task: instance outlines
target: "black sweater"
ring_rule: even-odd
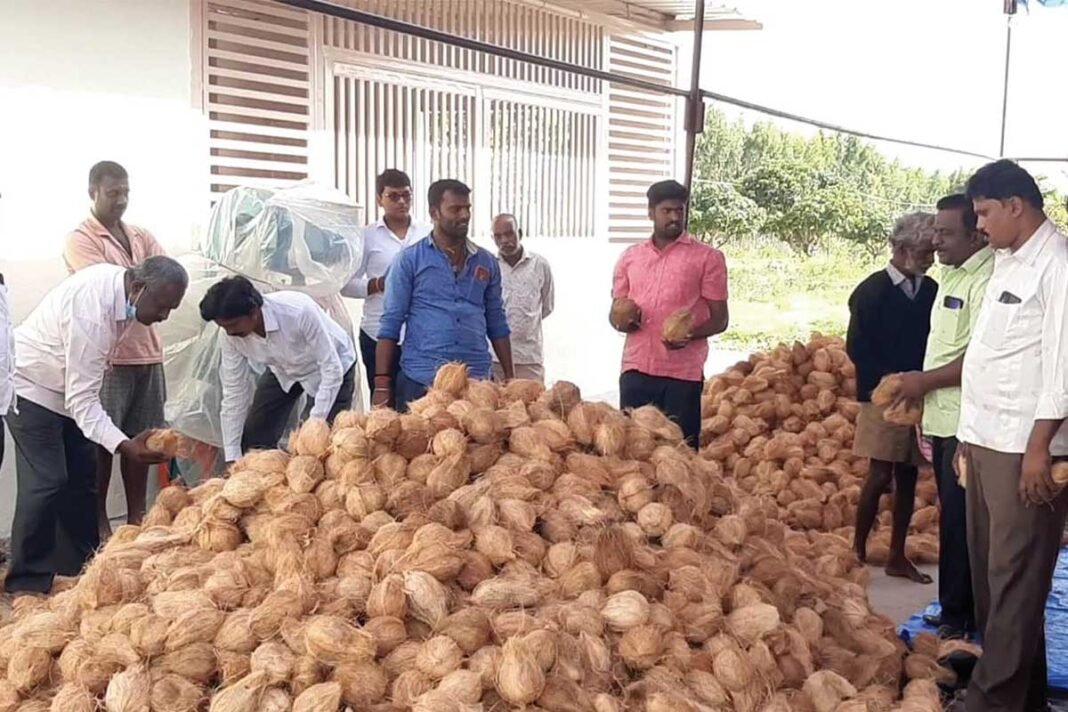
[[[937,292],[937,283],[929,277],[923,277],[919,293],[914,300],[910,300],[900,287],[894,285],[888,273],[883,269],[873,274],[860,283],[849,298],[850,318],[847,337],[847,351],[856,368],[858,401],[870,402],[871,392],[883,377],[891,373],[918,370],[922,369],[930,325],[930,316]]]

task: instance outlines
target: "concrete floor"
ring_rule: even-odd
[[[912,582],[906,579],[886,576],[882,566],[869,566],[870,576],[869,596],[873,610],[889,617],[898,626],[911,616],[925,608],[929,603],[937,598],[938,590],[937,586],[938,574],[937,566],[919,566],[920,570],[932,577],[933,583],[924,585]]]

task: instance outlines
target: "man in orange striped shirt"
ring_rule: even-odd
[[[120,164],[103,160],[91,167],[88,193],[92,203],[90,215],[65,239],[64,260],[70,274],[94,264],[106,263],[131,268],[141,264],[146,258],[165,253],[149,231],[121,221],[128,204],[129,181],[127,172]],[[153,327],[133,323],[114,349],[101,391],[101,402],[113,422],[130,437],[164,424],[165,388],[161,341]],[[138,524],[145,513],[147,466],[121,458],[121,470],[127,503],[127,522]],[[98,519],[102,541],[111,534],[106,504],[112,466],[112,453],[98,447],[97,475]]]

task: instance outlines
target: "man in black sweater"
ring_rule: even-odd
[[[870,470],[858,503],[855,537],[856,553],[862,562],[866,561],[867,540],[877,515],[879,499],[893,481],[894,498],[890,553],[886,568],[887,575],[907,578],[920,583],[931,583],[931,578],[917,569],[908,559],[905,552],[906,537],[913,510],[918,468],[924,462],[915,427],[889,424],[884,420],[882,410],[871,403],[871,392],[885,375],[922,369],[930,324],[930,315],[937,290],[935,281],[924,275],[933,263],[933,216],[924,212],[902,216],[895,225],[890,238],[892,255],[888,266],[866,278],[854,291],[848,302],[851,315],[847,338],[847,351],[856,368],[857,388],[861,409],[856,423],[854,454],[870,458]]]

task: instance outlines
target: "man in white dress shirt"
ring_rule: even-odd
[[[112,355],[133,321],[148,326],[166,320],[184,296],[189,278],[180,264],[167,257],[154,255],[133,269],[107,264],[93,265],[73,274],[48,293],[23,323],[15,329],[15,385],[18,402],[7,422],[16,447],[17,490],[11,547],[11,565],[5,581],[5,590],[48,593],[55,575],[76,575],[99,544],[96,498],[96,444],[137,463],[154,464],[167,461],[167,455],[149,450],[145,442],[149,432],[124,434],[108,416],[100,400],[101,386]]]
[[[385,275],[394,258],[407,246],[430,234],[431,227],[413,220],[410,213],[413,196],[410,178],[400,170],[388,169],[376,178],[376,193],[378,206],[382,209],[382,218],[363,230],[364,254],[360,268],[342,291],[343,296],[365,300],[359,338],[360,354],[363,361],[369,386],[373,392],[376,369],[376,352],[379,326],[384,307]],[[401,347],[397,346],[397,364]]]
[[[353,343],[343,329],[306,294],[290,291],[262,294],[244,277],[236,276],[221,280],[210,288],[200,304],[200,314],[205,321],[213,321],[223,330],[221,374],[223,394],[221,413],[225,461],[234,462],[247,450],[277,448],[300,396],[306,392],[310,399],[302,418],[322,418],[332,423],[335,416],[352,405],[356,357]],[[248,386],[252,370],[262,373],[254,390]]]
[[[492,235],[498,250],[498,261],[501,269],[503,298],[508,324],[511,331],[512,351],[516,378],[544,382],[544,370],[542,321],[550,315],[554,308],[554,288],[551,270],[547,260],[527,250],[522,244],[522,233],[513,214],[500,214],[493,220]],[[503,381],[503,370],[494,353],[493,374],[495,380]]]
[[[982,633],[984,651],[972,675],[964,703],[968,712],[1046,710],[1047,682],[1044,611],[1068,510],[1068,495],[1054,486],[1051,477],[1051,460],[1068,457],[1068,433],[1062,426],[1068,414],[1068,241],[1045,216],[1041,191],[1032,177],[1017,164],[1004,160],[984,166],[969,181],[966,194],[972,199],[980,228],[996,251],[994,268],[963,363],[961,412],[958,433],[966,474],[967,524],[978,630]]]

